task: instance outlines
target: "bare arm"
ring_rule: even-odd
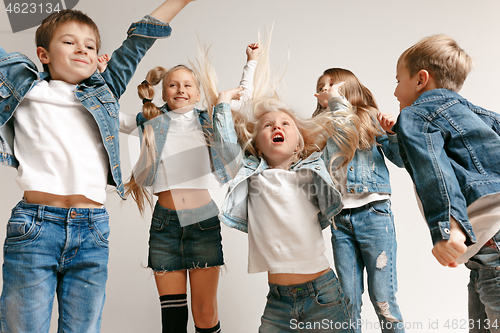
[[[168,24],[186,5],[195,0],[167,0],[155,10],[150,15]]]

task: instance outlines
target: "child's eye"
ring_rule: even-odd
[[[88,46],[86,47],[90,50],[94,50],[95,48],[92,46]]]
[[[74,44],[70,41],[66,41],[62,43],[70,45]]]
[[[264,128],[272,126],[269,124],[264,124]]]
[[[287,125],[286,126],[290,125],[289,122],[283,122],[283,125]]]

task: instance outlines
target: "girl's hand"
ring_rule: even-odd
[[[258,43],[252,43],[247,46],[246,51],[247,57],[247,61],[252,60],[257,60],[260,53],[260,44]]]
[[[391,114],[387,113],[382,113],[378,112],[377,118],[381,126],[387,133],[392,134],[396,134],[391,130],[397,120],[397,117]]]
[[[313,95],[317,98],[320,105],[325,108],[328,107],[328,101],[333,98],[338,97],[342,97],[342,96],[339,91],[339,88],[346,82],[338,82],[340,83],[336,83],[329,87],[325,86],[321,92],[315,94]]]
[[[242,86],[235,88],[220,92],[217,100],[217,104],[224,103],[230,103],[231,100],[235,99],[239,99],[244,89]]]

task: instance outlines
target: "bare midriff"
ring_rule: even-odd
[[[195,209],[204,206],[208,204],[212,201],[211,195],[207,189],[175,189],[173,190],[165,191],[158,193],[158,202],[162,207],[173,210],[178,210]]]
[[[25,200],[29,203],[63,208],[100,208],[103,206],[102,204],[89,199],[82,195],[57,195],[49,193],[37,191],[25,191],[24,196]]]
[[[317,273],[309,274],[298,274],[280,273],[274,274],[268,273],[268,279],[269,283],[281,285],[291,285],[302,284],[314,280],[330,271],[330,268],[329,268]]]

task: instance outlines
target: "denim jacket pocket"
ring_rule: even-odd
[[[23,243],[28,243],[35,239],[40,232],[42,226],[41,222],[37,221],[36,216],[23,212],[22,210],[14,209],[10,218],[7,224],[6,242],[5,243],[6,246],[11,245],[15,245]]]
[[[110,90],[106,88],[106,89],[103,90],[96,94],[96,96],[102,106],[106,109],[108,113],[111,117],[118,118],[119,116],[119,108],[117,99],[114,97]]]
[[[4,82],[0,81],[0,103],[5,99],[9,97],[11,94],[10,90],[7,87]]]

